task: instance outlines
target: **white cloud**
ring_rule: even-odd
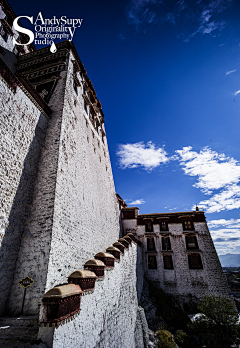
[[[218,219],[220,220],[212,220],[208,222],[208,226],[210,230],[215,246],[219,254],[234,253],[238,253],[238,251],[234,249],[236,248],[237,246],[239,250],[240,244],[240,237],[239,233],[240,223],[240,219],[231,219],[227,220],[223,219]]]
[[[166,22],[168,22],[174,25],[176,24],[176,15],[173,13],[170,12],[166,14],[166,19],[165,17]]]
[[[234,95],[234,96],[238,96],[236,95],[240,94],[240,90],[239,90],[235,92]]]
[[[206,5],[201,1],[197,1],[193,3],[182,0],[172,2],[161,0],[129,0],[127,16],[130,24],[134,25],[136,30],[138,30],[140,26],[145,23],[158,23],[162,24],[167,22],[173,25],[179,24],[181,29],[184,24],[184,30],[177,36],[183,38],[183,41],[188,42],[189,40],[197,35],[203,35],[207,34],[215,36],[217,31],[220,31],[228,24],[224,21],[219,21],[217,15],[229,7],[233,0],[215,0],[211,1]],[[198,25],[193,29],[191,30],[192,34],[187,35],[186,32],[191,25]],[[186,20],[188,23],[186,26]]]
[[[139,199],[134,201],[133,201],[129,203],[126,204],[133,205],[140,205],[145,203],[144,199]]]
[[[207,22],[208,22],[211,17],[212,17],[212,13],[211,15],[210,10],[204,10],[203,12],[202,10],[201,18],[202,16],[202,21]]]
[[[234,0],[213,0],[213,2],[212,0],[208,6],[211,10],[216,12],[219,13],[223,11],[228,8],[231,3]]]
[[[137,29],[140,24],[143,23],[151,23],[155,20],[156,16],[155,12],[150,10],[149,7],[152,5],[159,4],[163,2],[160,0],[131,0],[129,5],[128,18],[129,23],[134,25]]]
[[[240,186],[239,186],[235,184],[234,185],[230,185],[225,188],[227,189],[222,190],[222,192],[216,194],[208,200],[204,200],[199,203],[199,207],[204,209],[209,213],[220,212],[220,211],[236,209],[240,208]]]
[[[208,223],[209,228],[219,228],[219,226],[227,226],[228,230],[230,228],[240,228],[240,219],[230,219],[228,220],[224,219],[221,219],[217,220],[210,220]]]
[[[217,30],[221,30],[226,26],[226,22],[223,21],[219,22],[213,21],[209,23],[205,23],[203,24],[199,27],[199,32],[203,33],[204,34],[210,34],[214,31]]]
[[[205,35],[206,34],[213,35],[215,36],[216,31],[220,31],[228,24],[224,21],[220,21],[216,20],[216,16],[221,12],[228,8],[233,0],[213,0],[206,6],[201,10],[201,14],[197,17],[196,13],[198,12],[192,12],[192,18],[195,18],[194,22],[198,22],[199,23],[198,27],[193,33],[186,37],[184,39],[185,42],[189,42],[190,38],[192,38],[199,34]],[[200,1],[196,4],[199,5],[199,11],[202,5]]]
[[[219,154],[207,147],[206,147],[198,153],[192,150],[192,147],[188,147],[184,147],[180,150],[175,151],[179,155],[174,158],[179,160],[185,174],[191,176],[196,176],[197,180],[193,186],[200,189],[205,194],[213,194],[213,190],[221,190],[221,192],[216,193],[210,198],[199,202],[198,206],[205,209],[207,213],[219,212],[225,210],[240,209],[240,186],[236,185],[240,182],[240,164],[235,159],[228,157],[224,154]]]
[[[211,194],[213,189],[214,190],[223,188],[227,185],[235,184],[239,182],[240,178],[240,165],[235,159],[227,157],[223,154],[219,154],[207,147],[206,147],[198,153],[192,150],[191,146],[185,147],[181,150],[177,150],[176,152],[179,156],[180,164],[183,168],[185,174],[192,176],[198,176],[197,182],[193,186],[201,189],[201,191],[207,194]]]
[[[236,68],[235,70],[228,71],[227,70],[226,75],[229,75],[235,72],[236,72]]]
[[[201,22],[197,30],[190,35],[186,38],[184,40],[185,42],[189,42],[189,39],[194,37],[198,34],[210,34],[215,31],[217,30],[221,31],[226,25],[227,23],[223,21],[215,21],[209,22],[209,20],[211,16],[209,13],[208,17],[206,14],[201,16]]]
[[[187,8],[187,6],[184,0],[180,0],[176,3],[176,7],[178,10],[180,12]]]
[[[142,142],[131,144],[123,144],[119,145],[119,150],[118,148],[117,154],[119,157],[119,163],[122,169],[131,168],[135,168],[141,166],[146,170],[151,170],[161,165],[161,163],[165,163],[169,161],[166,151],[162,147],[158,147],[150,141],[146,145]]]

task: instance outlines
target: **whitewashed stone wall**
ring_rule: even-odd
[[[101,138],[91,124],[84,108],[81,87],[78,87],[78,95],[74,92],[73,83],[73,58],[72,53],[69,58],[68,71],[61,72],[61,77],[51,98],[49,105],[53,111],[47,132],[46,139],[39,166],[32,207],[22,239],[9,305],[9,312],[15,315],[20,314],[23,292],[18,283],[20,279],[29,275],[34,281],[33,285],[27,291],[24,309],[24,313],[29,315],[38,313],[42,295],[52,287],[65,282],[67,278],[74,270],[83,268],[84,263],[98,252],[104,250],[119,238],[119,214],[107,145],[105,138],[103,143]]]
[[[18,86],[15,94],[8,87],[5,81],[0,80],[0,102],[1,106],[0,121],[0,194],[0,315],[4,310],[6,299],[9,293],[14,271],[19,248],[19,244],[29,210],[32,203],[33,188],[37,174],[39,157],[44,143],[45,131],[47,124],[47,120],[33,103]]]
[[[125,234],[128,229],[130,233],[136,233],[138,229],[139,226],[137,226],[137,220],[135,219],[123,219],[122,222],[123,231],[125,231]],[[144,230],[145,232],[145,229]]]
[[[54,329],[53,338],[48,332],[52,333],[52,329],[48,327],[40,327],[39,336],[49,348],[64,348],[68,347],[77,348],[133,348],[137,347],[142,348],[147,347],[148,334],[147,330],[147,326],[144,322],[144,314],[137,318],[138,306],[136,284],[136,274],[137,252],[137,246],[132,243],[128,250],[125,250],[119,263],[115,261],[115,268],[109,271],[105,271],[105,276],[103,281],[97,281],[95,287],[94,293],[88,295],[82,296],[80,314],[74,319]]]
[[[160,287],[166,292],[189,300],[193,297],[198,298],[205,294],[211,294],[229,296],[230,291],[225,277],[208,228],[206,222],[194,222],[195,230],[200,251],[201,250],[200,254],[203,266],[203,269],[189,269],[188,258],[188,251],[186,251],[186,246],[185,237],[181,223],[169,223],[169,227],[171,246],[172,251],[173,269],[164,269],[161,235],[159,229],[159,225],[153,225],[153,232],[150,237],[154,237],[156,251],[157,269],[148,269],[148,262],[147,257],[151,254],[147,252],[147,238],[145,232],[145,226],[141,225],[137,225],[137,235],[139,239],[143,244],[143,264],[146,277]],[[123,223],[125,230],[133,226],[133,220],[124,219]]]
[[[136,270],[137,280],[137,291],[138,301],[140,302],[141,295],[142,293],[144,278],[144,267],[143,252],[143,248],[141,247],[140,249],[140,246],[137,250],[137,266]]]
[[[53,248],[51,252],[48,273],[47,287],[51,288],[54,284],[62,282],[67,273],[83,267],[84,263],[99,251],[103,251],[119,238],[119,214],[106,139],[102,143],[102,139],[93,127],[84,109],[81,86],[77,96],[73,88],[73,81],[72,77],[73,67],[71,62],[69,68],[64,105],[60,143],[58,169],[55,200],[55,208],[52,241]],[[71,253],[71,262],[69,262],[69,253]],[[75,57],[69,57],[71,61]],[[57,271],[60,267],[63,271]]]
[[[7,41],[4,40],[0,34],[0,56],[12,72],[15,73],[16,69],[15,65],[14,65],[18,60],[17,56],[13,53],[15,46],[13,43],[13,36],[8,35]],[[0,6],[0,19],[4,19],[6,15],[5,14],[2,8],[1,3]],[[13,30],[15,40],[17,40],[19,36],[19,33],[12,26],[12,32]],[[25,52],[28,53],[29,51],[28,46],[24,45]]]

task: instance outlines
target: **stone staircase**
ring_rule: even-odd
[[[25,348],[28,344],[33,342],[37,340],[38,330],[39,330],[38,323],[38,316],[24,316],[20,317],[0,317],[0,348]]]

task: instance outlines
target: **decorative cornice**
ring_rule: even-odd
[[[58,63],[43,69],[38,69],[32,72],[27,73],[25,74],[24,72],[24,76],[26,76],[29,80],[32,79],[36,78],[41,76],[50,74],[63,71],[66,70],[67,66],[65,62],[60,62],[62,63]]]
[[[15,94],[17,90],[17,86],[21,88],[24,92],[32,101],[36,106],[44,115],[48,120],[51,113],[51,109],[39,94],[29,82],[21,73],[17,76],[14,75],[2,59],[0,57],[0,74],[1,78]]]
[[[178,216],[178,219],[189,219],[187,218],[193,219],[191,218],[196,216],[193,214],[191,215],[184,215]]]
[[[49,52],[49,54],[44,56],[40,58],[30,60],[30,61],[25,62],[21,62],[17,63],[17,67],[18,71],[25,69],[33,65],[36,65],[40,63],[45,63],[49,61],[55,60],[55,59],[64,57],[68,57],[68,52],[65,48],[65,50],[60,50],[62,51],[53,54]]]
[[[20,82],[20,86],[38,108],[45,116],[48,120],[51,113],[52,112],[49,106],[48,105],[40,95],[29,82],[24,75],[20,74],[18,75],[18,79]]]

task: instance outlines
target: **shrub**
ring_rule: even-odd
[[[176,346],[176,345],[172,336],[170,332],[166,330],[159,330],[157,334],[159,341],[158,346],[159,344],[159,348],[175,348]]]
[[[184,344],[187,340],[188,337],[186,333],[182,330],[177,330],[175,335],[174,337],[177,344],[181,346],[184,345]]]
[[[238,314],[235,309],[233,305],[231,300],[223,296],[204,295],[201,300],[198,307],[199,311],[205,315],[200,317],[188,326],[192,330],[193,334],[197,335],[200,340],[204,340],[207,338],[211,338],[218,346],[221,345],[221,347],[229,347],[233,344],[239,343],[239,335],[240,327],[238,323]]]

